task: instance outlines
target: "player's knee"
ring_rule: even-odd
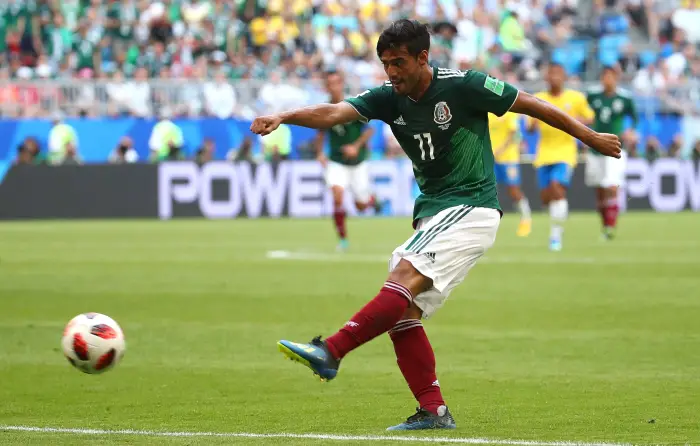
[[[335,207],[339,207],[342,206],[343,202],[344,191],[342,187],[338,186],[333,186],[332,189],[333,199]]]
[[[566,190],[564,186],[560,183],[556,182],[553,182],[550,187],[551,191],[551,199],[553,200],[557,200],[565,198],[566,194]]]
[[[409,261],[402,259],[396,267],[392,271],[389,276],[388,280],[402,285],[411,291],[414,297],[415,296],[429,289],[432,284],[432,280],[424,276],[419,272],[415,268]]]
[[[368,205],[368,203],[359,201],[356,201],[355,204],[356,209],[361,212],[367,209]]]
[[[523,193],[522,192],[518,186],[509,186],[508,191],[510,196],[512,200],[516,202],[520,201],[523,197]]]
[[[418,320],[422,318],[422,310],[415,305],[415,303],[411,302],[409,306],[404,312],[401,318],[401,320],[411,320],[418,319]]]

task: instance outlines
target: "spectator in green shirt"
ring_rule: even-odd
[[[76,156],[78,147],[78,137],[74,128],[62,121],[62,117],[57,115],[54,119],[54,125],[49,134],[49,160],[51,164],[61,164],[65,158],[69,157]]]
[[[75,68],[78,71],[87,68],[91,69],[93,72],[99,70],[101,66],[101,58],[95,42],[88,37],[88,23],[84,21],[80,23],[78,31],[73,37],[72,45]]]
[[[182,152],[184,141],[182,130],[174,123],[169,118],[168,113],[161,113],[161,119],[154,127],[149,142],[149,147],[151,151],[151,161],[158,161],[184,159],[184,155]]]
[[[292,148],[292,140],[291,129],[287,124],[282,124],[275,130],[262,138],[262,142],[265,160],[269,162],[277,162],[288,159]]]
[[[499,37],[503,50],[509,53],[520,53],[525,50],[525,31],[518,19],[517,11],[512,10],[502,19],[499,31]]]

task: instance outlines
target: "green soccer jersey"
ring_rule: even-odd
[[[95,43],[77,33],[73,37],[73,50],[77,57],[77,65],[76,67],[78,70],[86,68],[95,69],[94,64],[94,55],[97,49]]]
[[[606,95],[601,86],[589,91],[587,97],[588,102],[595,113],[595,119],[593,127],[597,132],[614,134],[619,136],[623,133],[625,117],[630,116],[636,125],[637,119],[634,102],[630,95],[619,89],[611,96]],[[589,151],[593,154],[603,156],[595,151]]]
[[[414,174],[422,194],[416,199],[413,216],[414,220],[435,215],[447,208],[463,204],[500,210],[494,172],[494,159],[492,151],[488,123],[488,112],[502,117],[516,101],[518,90],[504,82],[476,71],[459,71],[433,67],[433,78],[428,89],[418,101],[396,94],[389,82],[347,100],[366,120],[377,119],[388,123],[401,146],[413,163]]]
[[[343,152],[343,146],[353,143],[358,140],[366,128],[366,124],[359,121],[349,123],[336,125],[327,131],[329,137],[330,153],[329,157],[331,161],[345,165],[355,165],[359,164],[365,160],[367,156],[367,149],[365,146],[361,147],[356,158],[347,159]]]

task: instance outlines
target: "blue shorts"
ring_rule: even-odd
[[[497,182],[504,185],[509,186],[520,186],[520,169],[518,163],[495,163],[495,174]]]
[[[565,163],[556,163],[558,164],[544,165],[537,169],[537,179],[539,188],[542,189],[546,188],[551,185],[551,183],[556,182],[566,187],[570,185],[572,170],[571,166]]]

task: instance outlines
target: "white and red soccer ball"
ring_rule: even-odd
[[[73,318],[65,327],[62,339],[62,348],[65,356],[74,367],[88,374],[99,374],[111,369],[120,361],[125,351],[126,346],[123,332],[117,322],[105,315],[97,313],[84,313]]]

